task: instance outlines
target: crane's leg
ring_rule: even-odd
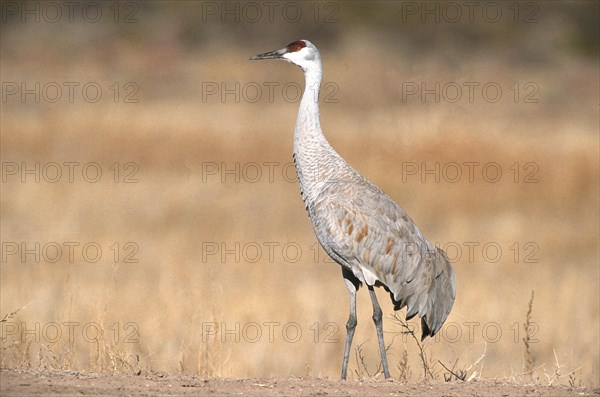
[[[384,374],[385,379],[388,379],[390,376],[388,366],[383,334],[382,315],[382,311],[379,305],[373,286],[368,286],[369,291],[373,306],[373,320],[375,324],[377,332],[379,346],[381,358]]]
[[[342,268],[343,277],[350,294],[350,309],[349,318],[346,327],[347,333],[342,368],[341,380],[346,380],[348,363],[351,346],[357,323],[356,314],[356,292],[360,285],[359,280],[353,275],[351,271],[343,267]]]

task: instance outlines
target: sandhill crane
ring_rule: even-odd
[[[390,377],[383,336],[382,313],[373,286],[381,286],[390,293],[395,311],[407,307],[407,320],[418,314],[421,318],[422,338],[435,335],[447,318],[455,300],[456,281],[453,267],[444,252],[428,241],[403,209],[379,188],[360,175],[333,149],[324,136],[320,126],[318,99],[322,73],[321,55],[312,43],[304,39],[288,44],[285,48],[256,55],[250,60],[279,59],[298,65],[305,73],[305,89],[301,101],[294,133],[294,160],[300,184],[301,195],[318,240],[323,248],[341,267],[344,280],[350,294],[350,308],[341,377],[346,380],[349,354],[356,326],[356,292],[363,282],[367,285],[373,305],[373,318],[376,328],[383,370],[386,379]]]

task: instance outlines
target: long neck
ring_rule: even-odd
[[[321,62],[319,60],[305,70],[305,88],[300,105],[295,131],[296,136],[301,135],[318,135],[324,138],[320,127],[319,112],[319,105],[318,101],[322,74]]]
[[[339,162],[344,162],[327,141],[320,127],[318,98],[322,74],[321,64],[319,60],[305,69],[305,87],[298,114],[294,136],[294,157],[302,194],[308,208],[311,206],[328,176],[331,172],[338,168]]]

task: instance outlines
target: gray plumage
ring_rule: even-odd
[[[382,327],[381,310],[373,290],[373,286],[383,286],[390,294],[396,311],[407,306],[407,320],[419,314],[422,326],[422,339],[436,334],[447,318],[455,300],[456,281],[453,267],[444,252],[429,242],[403,209],[379,188],[363,177],[346,162],[330,145],[323,134],[320,126],[318,100],[322,71],[320,55],[315,46],[305,39],[290,44],[283,49],[260,54],[250,59],[282,59],[296,64],[304,70],[306,82],[305,89],[301,102],[294,134],[294,159],[299,179],[302,196],[317,239],[328,254],[342,266],[343,276],[350,293],[350,316],[347,326],[347,336],[341,378],[346,379],[348,357],[356,323],[355,292],[363,282],[369,289],[373,305],[375,322],[385,378],[389,377]]]

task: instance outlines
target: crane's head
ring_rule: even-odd
[[[250,60],[279,59],[296,64],[306,71],[306,70],[311,64],[320,63],[320,54],[317,48],[308,40],[300,40],[291,43],[279,50],[271,51],[250,57]]]

